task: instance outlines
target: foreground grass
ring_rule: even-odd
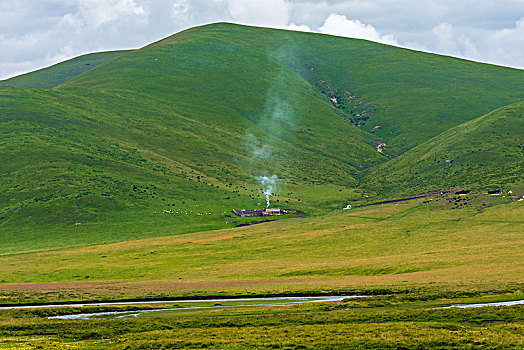
[[[155,313],[137,318],[69,321],[48,320],[42,316],[41,310],[5,311],[0,313],[0,349],[68,348],[75,349],[108,348],[121,349],[168,348],[205,348],[228,349],[269,348],[302,349],[335,348],[425,349],[521,348],[524,344],[523,306],[503,307],[490,307],[475,309],[440,309],[439,307],[458,301],[480,301],[522,297],[524,290],[510,293],[466,298],[448,298],[444,295],[430,295],[425,293],[383,296],[332,303],[301,305],[274,308],[268,307]]]

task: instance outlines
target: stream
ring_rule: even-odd
[[[341,301],[345,299],[367,297],[365,296],[306,296],[302,297],[270,297],[236,298],[210,299],[199,299],[150,301],[116,302],[86,303],[58,304],[15,306],[10,306],[0,307],[0,310],[19,309],[52,308],[86,307],[89,306],[119,306],[161,304],[168,304],[172,303],[181,304],[189,304],[186,306],[166,307],[154,309],[123,311],[100,312],[75,314],[71,315],[62,315],[47,317],[50,319],[67,319],[72,320],[83,319],[87,319],[99,317],[113,317],[117,318],[128,317],[136,317],[141,314],[154,312],[167,311],[210,309],[249,307],[269,307],[288,306],[296,304],[324,302],[332,302]],[[196,303],[236,303],[231,305],[192,306]]]
[[[493,306],[509,306],[520,305],[524,304],[524,300],[518,300],[514,301],[498,302],[486,303],[466,304],[455,304],[448,306],[442,308],[475,308]]]
[[[314,296],[292,297],[258,297],[236,298],[208,299],[163,300],[149,301],[132,301],[89,303],[56,304],[36,305],[8,306],[0,306],[0,310],[24,309],[57,308],[86,307],[93,306],[123,306],[164,304],[178,304],[172,307],[165,307],[153,309],[122,311],[101,312],[51,316],[47,319],[61,319],[72,320],[87,319],[101,317],[112,317],[116,318],[129,317],[136,317],[142,314],[155,312],[187,310],[218,309],[248,307],[272,307],[287,306],[298,304],[325,302],[337,302],[345,299],[370,297],[368,296]],[[473,308],[495,306],[503,306],[524,305],[524,300],[517,300],[513,301],[466,304],[455,304],[441,308]],[[215,305],[206,306],[192,305],[198,303],[198,304],[207,303],[214,303]],[[235,303],[230,305],[216,305],[216,303]],[[188,304],[183,307],[177,305],[179,304]]]

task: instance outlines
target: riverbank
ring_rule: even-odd
[[[147,312],[127,309],[125,305],[70,307],[45,309],[41,308],[0,310],[0,349],[34,349],[37,345],[41,348],[82,349],[202,348],[217,349],[264,349],[268,348],[333,349],[359,348],[374,349],[449,349],[497,348],[512,349],[521,349],[524,344],[524,305],[482,307],[478,308],[442,308],[449,305],[493,302],[497,300],[523,300],[524,290],[509,291],[474,296],[457,293],[454,298],[450,293],[430,294],[419,291],[404,294],[378,295],[368,298],[356,298],[336,297],[309,303],[298,301],[294,304],[274,306],[270,299],[265,306],[255,300],[252,305],[243,305],[238,299],[213,300],[209,305],[193,300],[188,301],[194,308],[185,307]],[[72,311],[81,316],[57,318],[57,314],[65,314]],[[93,317],[84,317],[87,312],[93,313]],[[228,302],[234,303],[236,307],[228,307]]]

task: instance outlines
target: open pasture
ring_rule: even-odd
[[[458,209],[455,201],[444,195],[431,201],[422,199],[414,201],[352,209],[321,216],[285,219],[251,226],[88,246],[29,253],[9,254],[0,257],[0,267],[3,271],[0,298],[2,303],[101,299],[146,298],[199,295],[217,295],[362,291],[373,289],[403,290],[415,288],[446,290],[488,290],[504,288],[522,283],[524,275],[524,207],[521,201],[503,203],[507,199],[488,197],[494,205],[486,207],[482,194]]]

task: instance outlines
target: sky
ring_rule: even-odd
[[[227,22],[314,32],[364,39],[418,50],[454,56],[484,62],[524,69],[524,0],[348,0],[344,1],[334,0],[317,1],[301,0],[0,0],[0,80],[53,64],[85,53],[123,49],[138,48],[190,27],[215,22]]]

